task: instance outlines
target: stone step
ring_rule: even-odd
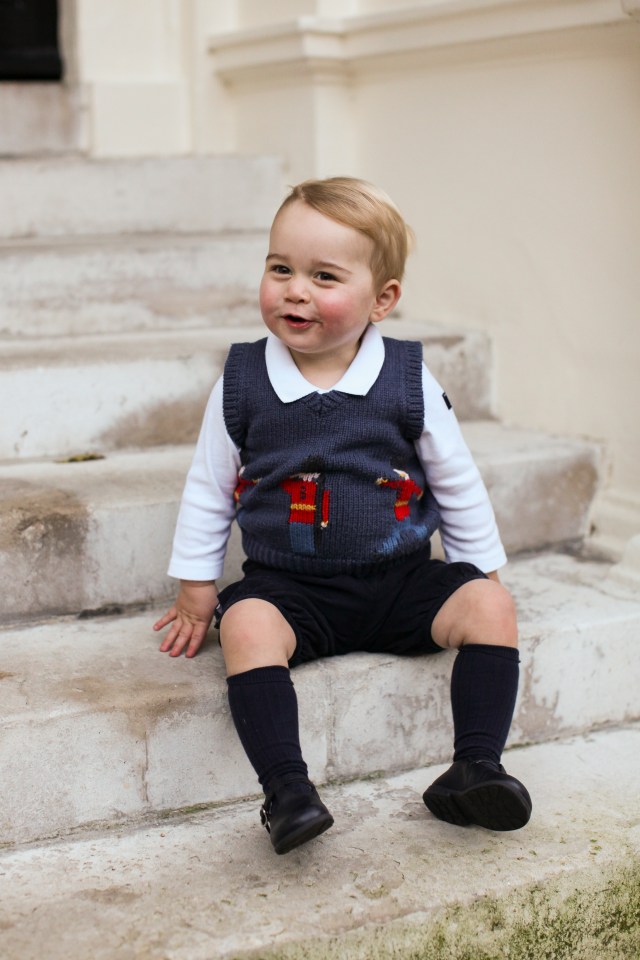
[[[6,842],[25,842],[66,833],[91,822],[117,822],[199,804],[221,803],[256,794],[257,782],[234,733],[228,711],[222,656],[214,635],[196,659],[173,659],[158,652],[159,638],[151,629],[157,610],[134,616],[59,620],[2,631],[2,717],[0,721],[0,837]],[[638,697],[640,670],[636,649],[640,618],[638,595],[616,578],[608,565],[556,553],[516,560],[505,571],[504,580],[514,594],[519,610],[522,661],[520,691],[509,743],[512,747],[582,733],[603,724],[622,724],[640,717]],[[305,665],[294,672],[300,707],[302,744],[313,778],[319,782],[347,780],[447,761],[452,743],[448,683],[455,652],[432,657],[403,659],[382,655],[355,654]]]
[[[14,585],[2,598],[6,617],[21,618],[99,609],[107,605],[148,603],[167,596],[173,589],[166,572],[179,501],[192,454],[191,445],[115,453],[102,460],[78,462],[19,462],[0,465],[0,581]],[[493,422],[464,423],[464,433],[487,483],[507,552],[512,553],[581,540],[588,531],[590,505],[598,481],[599,451],[593,445],[505,427]],[[242,555],[234,529],[224,578],[236,579]]]
[[[283,197],[281,161],[277,157],[207,156],[92,160],[78,156],[0,160],[0,237],[13,238],[111,235],[164,232],[187,233],[269,229],[274,211]]]
[[[0,359],[0,409],[11,410],[13,416],[0,419],[0,459],[64,456],[93,449],[104,453],[118,448],[189,442],[196,438],[207,397],[224,364],[230,342],[257,339],[265,335],[266,329],[254,324],[224,328],[86,337],[60,337],[43,340],[5,340]],[[450,332],[432,326],[390,321],[386,332],[424,340],[426,356],[434,374],[445,384],[461,418],[491,417],[491,367],[489,342],[483,334]]]
[[[67,241],[34,240],[0,244],[0,337],[27,338],[129,333],[137,331],[210,326],[256,318],[258,288],[267,244],[267,231],[185,235],[151,234],[75,239]]]
[[[276,856],[258,819],[256,801],[185,813],[120,829],[98,830],[42,846],[3,851],[0,855],[0,920],[3,960],[136,960],[388,960],[392,958],[514,960],[636,960],[640,946],[638,891],[640,887],[640,834],[637,821],[640,766],[632,760],[640,750],[640,727],[635,725],[508,752],[507,767],[526,782],[535,803],[532,819],[524,829],[506,834],[452,826],[432,818],[421,802],[421,793],[444,768],[425,767],[391,777],[331,786],[321,791],[336,820],[331,831],[283,857]]]
[[[0,157],[23,157],[27,155],[57,155],[77,152],[85,147],[80,90],[71,88],[65,84],[37,82],[4,82],[0,83]]]

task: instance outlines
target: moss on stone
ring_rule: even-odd
[[[485,897],[470,904],[456,904],[431,919],[394,922],[366,930],[344,932],[344,936],[310,942],[285,945],[257,954],[243,954],[266,960],[637,960],[640,956],[640,861],[633,861],[625,867],[562,875],[544,884],[510,892],[501,898]]]

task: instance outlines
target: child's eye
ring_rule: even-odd
[[[271,267],[271,272],[281,275],[286,275],[290,273],[290,269],[283,264],[273,264]]]
[[[328,282],[335,281],[336,277],[332,274],[328,272],[324,271],[319,271],[316,275],[317,279],[323,282]]]

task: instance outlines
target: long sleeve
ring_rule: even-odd
[[[423,388],[425,407],[425,425],[423,434],[416,443],[416,449],[429,485],[441,511],[441,540],[447,561],[470,561],[487,573],[506,564],[506,557],[486,488],[462,434],[455,414],[445,400],[443,389],[423,364]]]
[[[215,580],[222,574],[227,543],[235,510],[233,497],[240,463],[239,452],[228,435],[224,421],[222,405],[222,377],[214,387],[208,403],[191,467],[187,476],[176,528],[168,574],[176,578],[194,580]]]

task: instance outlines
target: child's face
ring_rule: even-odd
[[[380,292],[376,292],[370,266],[372,241],[364,235],[323,215],[302,201],[294,201],[280,212],[272,226],[269,251],[260,290],[260,307],[264,321],[269,330],[287,345],[296,360],[297,355],[308,360],[317,355],[333,358],[347,368],[357,352],[360,339],[369,323],[381,320],[395,304],[400,294],[400,286],[396,280],[388,281]]]

